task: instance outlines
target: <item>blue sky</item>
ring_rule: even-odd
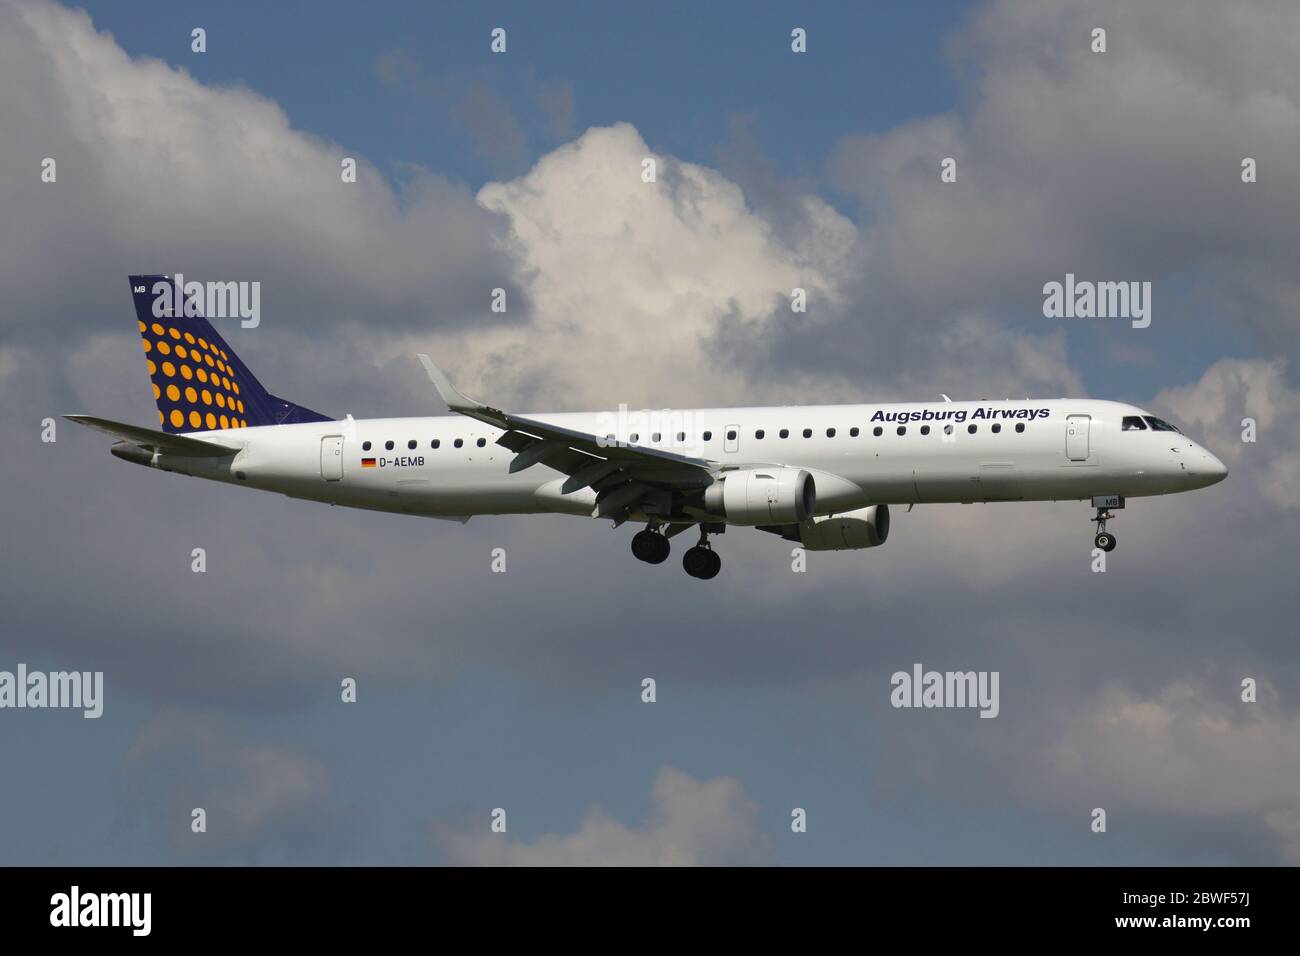
[[[831,145],[845,134],[877,131],[950,106],[955,97],[952,74],[943,57],[944,37],[962,19],[968,3],[829,4],[792,14],[786,3],[725,4],[661,3],[642,10],[606,3],[382,3],[364,7],[334,3],[224,4],[196,10],[165,2],[83,5],[128,51],[182,65],[205,83],[246,85],[282,104],[295,126],[361,150],[379,164],[418,163],[477,186],[501,173],[484,165],[468,138],[418,97],[391,95],[375,73],[376,59],[394,50],[409,54],[435,83],[486,85],[522,117],[537,113],[530,94],[537,84],[571,83],[575,90],[578,128],[632,120],[654,146],[693,161],[712,163],[735,117],[751,117],[764,155],[783,176],[816,176]],[[813,57],[791,57],[789,34],[794,25],[808,29]],[[208,29],[209,54],[190,55],[188,34],[197,25]],[[508,30],[508,56],[489,52],[489,31],[499,26]],[[537,128],[529,129],[533,153],[554,143]]]

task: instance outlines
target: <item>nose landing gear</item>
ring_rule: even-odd
[[[1092,497],[1091,503],[1096,509],[1096,516],[1091,520],[1097,524],[1097,530],[1094,540],[1095,547],[1105,552],[1114,551],[1117,542],[1115,535],[1107,531],[1107,521],[1114,517],[1110,509],[1123,509],[1125,505],[1124,495],[1101,495]]]
[[[1098,507],[1096,518],[1090,519],[1097,524],[1097,532],[1094,539],[1095,547],[1105,552],[1110,552],[1115,549],[1117,542],[1115,535],[1107,531],[1106,522],[1114,516],[1107,508]]]

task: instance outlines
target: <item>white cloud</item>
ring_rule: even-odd
[[[665,866],[753,864],[765,860],[769,841],[760,828],[758,810],[737,780],[724,777],[701,781],[669,766],[659,770],[652,787],[650,815],[642,826],[630,826],[614,820],[598,807],[591,808],[578,831],[567,835],[545,835],[532,842],[513,841],[505,834],[468,834],[439,826],[438,837],[453,864],[471,865],[572,866]]]
[[[461,337],[472,381],[494,382],[507,367],[515,375],[538,377],[542,391],[568,408],[674,403],[754,397],[744,369],[717,362],[713,339],[727,322],[736,335],[760,336],[766,323],[790,317],[789,298],[793,288],[802,286],[814,300],[838,297],[856,235],[855,226],[822,202],[808,198],[808,217],[816,225],[811,243],[794,248],[748,206],[739,188],[716,171],[654,153],[631,125],[591,129],[576,140],[541,158],[529,174],[507,183],[490,183],[478,193],[479,202],[509,222],[508,248],[536,313],[533,322]],[[656,183],[641,181],[642,160],[651,156],[658,164]]]
[[[1230,480],[1241,495],[1249,485],[1267,500],[1281,509],[1300,508],[1300,392],[1288,381],[1288,363],[1281,358],[1270,360],[1223,359],[1213,364],[1196,383],[1164,390],[1157,395],[1154,403],[1197,431],[1214,451],[1230,466]],[[1243,442],[1243,421],[1249,417],[1256,421],[1256,442]]]
[[[338,820],[331,817],[328,803],[331,786],[328,771],[319,761],[281,745],[235,740],[222,722],[193,712],[171,712],[144,724],[124,760],[131,812],[151,835],[169,844],[183,856],[207,859],[220,858],[272,862],[286,849],[293,855],[331,849],[339,844]],[[205,810],[207,831],[198,835],[191,831],[192,812],[196,807]]]
[[[1146,695],[1114,686],[1106,688],[1085,706],[1050,749],[1048,763],[1058,782],[1087,803],[1107,807],[1114,830],[1116,817],[1128,813],[1225,822],[1225,817],[1260,822],[1280,841],[1282,853],[1293,862],[1300,862],[1300,715],[1281,712],[1270,689],[1264,688],[1258,703],[1225,703],[1222,695],[1198,682],[1178,681]]]
[[[0,131],[0,163],[7,171],[0,183],[6,226],[0,233],[0,277],[9,293],[0,316],[0,334],[17,334],[14,325],[58,309],[61,332],[102,317],[106,301],[125,312],[119,327],[130,328],[125,275],[141,271],[182,271],[194,277],[261,280],[264,318],[270,328],[297,325],[302,334],[359,317],[407,324],[460,321],[476,306],[486,313],[488,291],[508,268],[491,243],[498,224],[465,189],[427,171],[411,170],[399,192],[356,150],[295,129],[279,105],[245,88],[207,86],[179,68],[151,59],[133,59],[106,33],[96,32],[88,14],[38,0],[0,4]],[[47,155],[57,160],[57,183],[40,182],[40,160]],[[358,159],[357,183],[343,183],[340,164],[345,155]]]
[[[829,162],[836,184],[860,197],[873,222],[865,241],[874,267],[875,291],[881,300],[927,320],[944,320],[953,310],[995,308],[1032,320],[1041,306],[1041,286],[1069,271],[1091,278],[1198,281],[1213,287],[1234,318],[1253,327],[1267,341],[1294,340],[1300,325],[1300,294],[1290,253],[1300,239],[1300,194],[1289,185],[1300,177],[1300,67],[1293,52],[1300,41],[1300,7],[1286,1],[1231,5],[1211,2],[1047,4],[1031,0],[1001,0],[981,6],[952,46],[963,97],[958,109],[872,135],[847,137]],[[1242,184],[1240,164],[1246,155],[1259,161],[1259,182]],[[1156,303],[1156,323],[1187,323],[1191,317]],[[938,164],[947,156],[957,161],[957,183],[941,184]],[[1104,24],[1108,32],[1108,52],[1091,52],[1091,29]]]

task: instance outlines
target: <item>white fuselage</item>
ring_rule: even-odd
[[[1016,401],[761,407],[635,412],[533,414],[531,419],[714,462],[721,468],[780,464],[806,469],[816,481],[816,514],[837,514],[875,504],[1082,499],[1100,495],[1158,495],[1200,488],[1222,479],[1227,470],[1214,455],[1178,431],[1122,430],[1123,418],[1149,414],[1128,404],[1094,400],[1055,399]],[[337,421],[193,433],[243,447],[232,461],[159,455],[153,463],[169,470],[343,506],[437,517],[554,512],[591,515],[596,496],[590,487],[562,494],[565,475],[541,463],[511,472],[514,453],[496,442],[502,431],[470,418],[455,416]]]

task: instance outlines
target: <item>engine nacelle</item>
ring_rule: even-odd
[[[881,504],[837,515],[814,518],[800,523],[798,530],[798,539],[807,551],[822,551],[871,548],[882,545],[888,537],[890,522],[888,505]]]
[[[147,466],[153,466],[158,456],[157,452],[147,450],[130,442],[124,441],[117,441],[110,448],[110,453],[114,456],[132,463]]]
[[[788,467],[771,467],[726,472],[717,478],[704,492],[705,507],[710,514],[722,517],[730,524],[752,526],[802,522],[815,512],[816,493],[814,480],[807,471]]]

